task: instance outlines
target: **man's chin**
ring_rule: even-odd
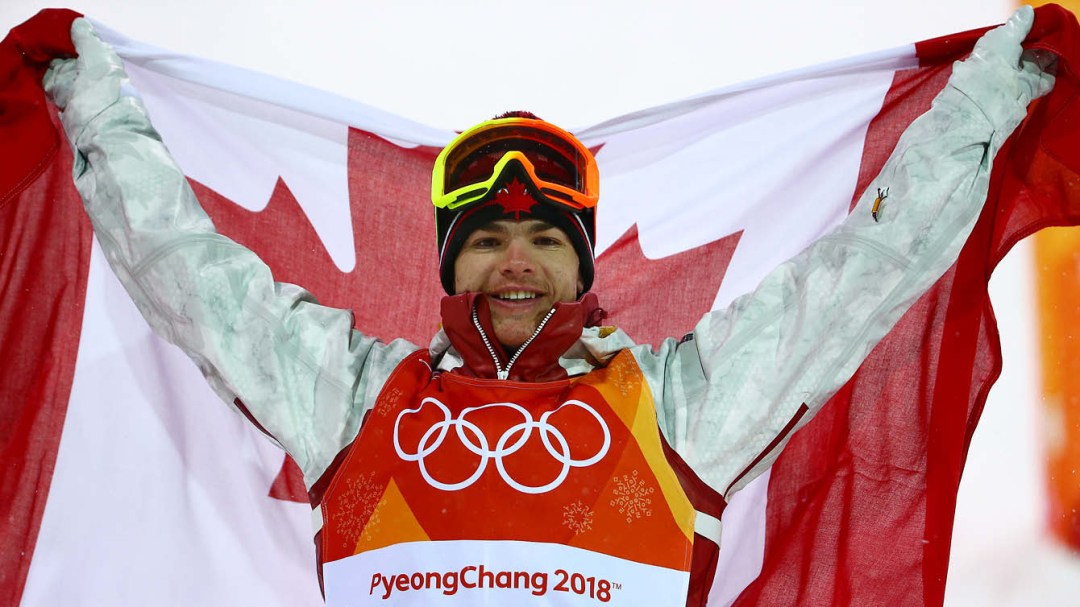
[[[497,340],[504,348],[508,352],[516,351],[522,344],[532,336],[536,329],[537,324],[524,322],[518,323],[511,323],[507,324],[494,322],[495,336]]]
[[[529,337],[521,338],[515,336],[507,339],[496,338],[507,354],[514,354]]]

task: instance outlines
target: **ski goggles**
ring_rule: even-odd
[[[506,182],[511,172],[523,173],[548,201],[576,210],[595,207],[599,196],[599,178],[596,162],[591,152],[571,134],[545,121],[525,118],[503,118],[484,122],[464,132],[441,151],[436,160],[432,180],[432,201],[437,208],[457,210],[476,202],[486,200]]]

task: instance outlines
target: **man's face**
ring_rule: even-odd
[[[497,220],[477,229],[468,237],[455,261],[455,292],[460,293],[471,291],[487,294],[496,339],[505,346],[516,348],[531,336],[540,322],[556,302],[575,301],[582,285],[579,275],[579,261],[570,238],[560,229],[540,220]]]

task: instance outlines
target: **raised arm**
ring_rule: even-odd
[[[1033,21],[1033,10],[1025,6],[1004,25],[984,35],[966,61],[955,64],[951,78],[926,114],[914,121],[900,139],[892,155],[850,215],[838,228],[771,272],[754,291],[736,300],[727,309],[708,314],[681,345],[670,339],[657,354],[639,348],[634,352],[652,384],[663,429],[671,444],[711,486],[729,496],[769,467],[790,438],[855,372],[864,359],[911,305],[954,264],[979,215],[987,194],[992,161],[999,148],[1025,116],[1028,103],[1051,89],[1054,79],[1033,62],[1021,59],[1021,45]],[[872,213],[879,190],[888,190],[888,207],[883,213]]]
[[[355,437],[365,408],[375,400],[377,390],[394,366],[416,347],[398,340],[387,346],[354,330],[351,312],[319,306],[308,292],[294,285],[274,282],[269,269],[255,254],[218,233],[152,125],[115,52],[102,42],[84,19],[74,22],[71,33],[79,58],[55,62],[45,78],[45,88],[62,112],[63,127],[74,150],[74,179],[107,260],[156,333],[186,351],[222,399],[241,408],[298,461],[309,484],[316,481],[340,449]]]

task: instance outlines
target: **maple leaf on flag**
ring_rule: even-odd
[[[351,128],[348,143],[348,185],[356,264],[351,271],[340,271],[285,182],[279,180],[265,209],[251,212],[195,181],[191,182],[200,201],[220,231],[256,253],[273,269],[275,280],[300,285],[312,293],[322,305],[352,310],[357,329],[386,341],[401,337],[418,344],[426,344],[439,327],[439,301],[443,294],[438,277],[433,213],[429,200],[431,170],[437,150],[430,148],[403,148],[371,134]]]
[[[324,305],[353,310],[356,328],[386,341],[401,337],[418,344],[427,344],[439,327],[439,299],[444,295],[439,281],[433,212],[429,202],[430,176],[437,150],[430,148],[403,148],[367,132],[350,128],[348,143],[348,190],[357,265],[351,271],[340,271],[286,183],[279,179],[264,210],[251,212],[192,179],[198,198],[221,232],[255,252],[273,269],[276,280],[302,285]],[[614,321],[641,342],[659,343],[666,336],[679,336],[691,329],[700,317],[710,309],[741,233],[662,259],[648,259],[641,250],[636,224],[599,256],[595,290]],[[274,498],[307,503],[299,467],[287,456],[268,494]],[[495,199],[510,213],[527,213],[536,202],[523,184],[514,179]]]
[[[609,314],[609,322],[622,328],[638,342],[657,345],[668,336],[680,337],[688,332],[711,308],[731,259],[742,235],[740,231],[710,243],[659,259],[651,259],[645,256],[638,237],[638,226],[634,224],[598,257],[595,291],[602,296],[601,304]]]

